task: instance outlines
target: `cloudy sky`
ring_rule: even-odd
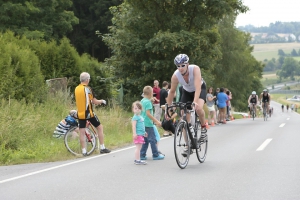
[[[295,21],[300,22],[300,0],[243,0],[243,4],[249,7],[250,11],[245,14],[241,14],[237,17],[236,22],[236,26],[244,26],[250,24],[257,26],[267,26],[271,23],[275,23],[276,21],[287,22]]]

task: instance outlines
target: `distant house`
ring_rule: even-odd
[[[290,33],[286,34],[276,33],[271,34],[265,33],[250,33],[250,34],[252,37],[252,42],[271,42],[279,41],[284,42],[282,41],[291,42],[296,41],[296,37],[295,35]],[[300,40],[300,35],[298,38],[299,42]]]
[[[289,40],[294,41],[296,40],[296,36],[293,34],[288,34],[290,33],[286,34],[277,34],[280,38],[284,38],[286,42],[287,41],[291,41]]]

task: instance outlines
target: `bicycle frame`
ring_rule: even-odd
[[[170,106],[169,107],[167,103],[165,106],[165,115],[168,115],[166,116],[171,117],[167,111],[171,108],[176,108],[178,107],[180,112],[179,113],[180,118],[181,116],[181,120],[179,121],[183,121],[185,124],[188,134],[191,139],[191,147],[192,149],[196,149],[200,147],[197,147],[197,132],[199,131],[195,130],[194,131],[194,136],[191,132],[188,125],[189,123],[187,120],[187,113],[195,112],[195,123],[197,120],[198,116],[195,110],[193,109],[188,111],[187,106],[191,106],[194,108],[193,103],[185,103],[179,102],[175,103],[172,103],[174,104]],[[181,115],[181,111],[183,110],[183,115]],[[196,123],[193,126],[194,129],[195,129]]]
[[[86,128],[88,128],[89,129],[90,127],[95,134],[96,140],[96,149],[99,150],[100,150],[100,143],[98,135],[98,133],[95,128],[90,122],[90,121],[87,120],[86,124]],[[88,138],[88,134],[86,130],[85,129],[85,134]]]

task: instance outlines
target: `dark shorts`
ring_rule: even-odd
[[[88,120],[93,126],[97,128],[100,124],[100,121],[96,115],[94,117],[87,119],[81,119],[77,120],[79,121],[79,128],[86,128],[86,121]]]
[[[194,100],[194,96],[195,92],[189,92],[183,89],[182,88],[182,93],[181,97],[180,102],[186,103],[189,102],[193,102]],[[204,80],[201,86],[201,92],[199,98],[203,99],[204,101],[205,103],[206,101],[206,97],[207,93],[206,88],[206,84]]]

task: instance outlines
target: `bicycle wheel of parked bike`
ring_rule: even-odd
[[[198,120],[198,125],[196,131],[197,129],[197,142],[198,148],[196,149],[196,153],[198,161],[201,163],[203,163],[205,161],[207,152],[208,142],[207,133],[205,133],[206,137],[202,137],[201,139],[201,127],[199,122]]]
[[[68,151],[70,152],[76,156],[81,156],[82,154],[82,149],[80,143],[80,137],[78,127],[73,127],[65,134],[64,141],[65,145]],[[92,129],[86,128],[85,141],[85,146],[87,151],[87,155],[90,155],[95,150],[96,146],[96,139],[95,134]]]
[[[174,137],[174,152],[176,161],[178,166],[182,169],[184,169],[187,165],[189,161],[190,154],[191,148],[188,144],[192,143],[191,142],[187,132],[187,127],[185,123],[186,122],[179,122],[177,126],[176,127]]]

